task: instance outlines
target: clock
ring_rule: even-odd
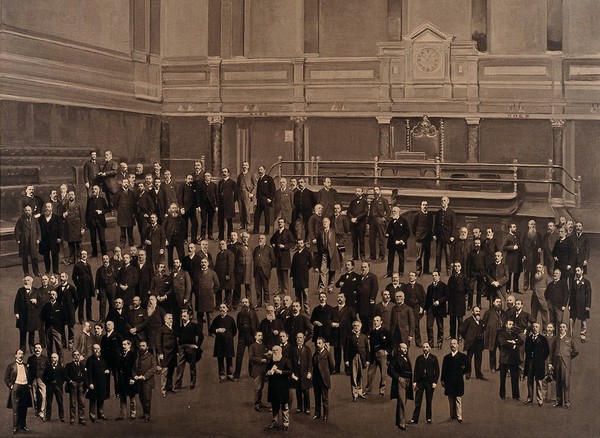
[[[436,71],[440,65],[440,57],[439,52],[432,48],[423,48],[417,53],[416,58],[416,65],[419,70],[425,73],[430,73]]]

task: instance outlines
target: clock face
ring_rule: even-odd
[[[438,69],[440,62],[440,55],[435,49],[431,48],[424,48],[419,51],[416,57],[416,65],[419,70],[426,73],[431,73]]]

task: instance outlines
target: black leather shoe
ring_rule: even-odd
[[[311,420],[316,420],[321,418],[319,415],[315,415],[311,417]]]
[[[418,422],[412,419],[407,423],[410,424],[418,424]]]
[[[14,435],[18,433],[19,429],[17,428],[13,428],[12,434]]]
[[[532,400],[530,399],[528,399],[524,401],[523,404],[525,405],[532,404]]]
[[[27,427],[25,426],[20,429],[25,432],[30,432],[30,429]]]

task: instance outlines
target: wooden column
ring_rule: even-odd
[[[210,126],[211,148],[212,167],[212,171],[213,175],[219,175],[221,170],[222,162],[222,126],[224,122],[224,117],[220,115],[213,116],[209,116],[208,119]]]
[[[379,139],[378,155],[379,159],[388,159],[392,158],[393,154],[393,145],[391,145],[391,117],[381,116],[376,118],[378,123]]]
[[[468,141],[467,158],[467,162],[474,163],[479,162],[480,151],[479,140],[479,136],[480,118],[466,118],[467,128]]]
[[[565,119],[551,119],[553,139],[553,164],[563,166],[563,131],[565,123]],[[563,194],[562,186],[554,184],[552,190],[552,198],[562,198]],[[562,172],[556,170],[553,172],[554,178],[553,176],[554,181],[562,181]]]
[[[307,119],[308,118],[304,117],[292,116],[291,119],[294,124],[294,146],[293,150],[294,154],[294,160],[299,161],[303,161],[305,152],[304,135],[304,126]],[[294,173],[297,175],[304,175],[304,170],[305,168],[304,163],[296,163],[294,166]]]

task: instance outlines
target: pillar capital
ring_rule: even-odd
[[[392,116],[376,116],[376,119],[379,125],[380,124],[389,125],[391,122]]]
[[[303,124],[307,121],[307,117],[303,116],[291,116],[290,119],[294,124]]]
[[[221,125],[223,124],[225,119],[224,116],[220,115],[216,115],[214,116],[208,116],[207,119],[210,125]]]
[[[561,129],[563,128],[565,123],[565,119],[551,119],[552,128],[557,128]]]
[[[468,117],[470,118],[465,118],[467,125],[479,125],[481,120],[480,118],[474,117]]]

